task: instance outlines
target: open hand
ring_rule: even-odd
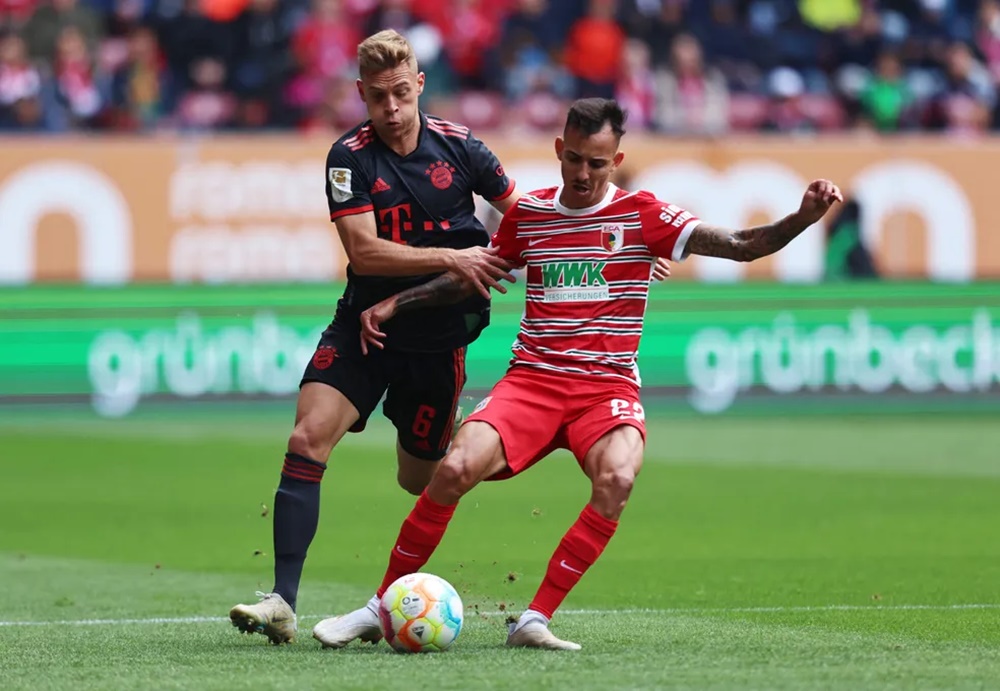
[[[814,223],[821,219],[835,202],[843,202],[844,198],[839,187],[829,180],[819,179],[811,182],[803,197],[798,213],[802,218],[810,224]]]
[[[389,298],[380,302],[366,310],[360,315],[361,327],[361,350],[364,355],[368,354],[369,345],[380,349],[384,349],[383,339],[387,337],[380,329],[381,324],[395,316],[395,300]]]
[[[506,293],[506,288],[499,283],[503,279],[513,283],[516,279],[509,271],[513,268],[508,261],[500,257],[496,248],[473,247],[456,251],[450,269],[467,283],[472,285],[485,298],[490,299],[490,287],[501,293]]]

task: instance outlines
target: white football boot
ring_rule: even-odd
[[[373,644],[378,643],[382,638],[378,614],[378,599],[374,597],[366,606],[344,615],[325,619],[319,622],[313,629],[313,637],[320,641],[324,648],[342,648],[356,639]]]
[[[506,643],[507,647],[521,647],[551,650],[559,650],[576,651],[581,650],[581,646],[576,643],[562,640],[552,634],[544,620],[537,618],[532,618],[522,623],[518,622],[509,624],[509,633]]]
[[[237,604],[230,611],[231,624],[246,634],[259,633],[264,635],[275,645],[293,642],[297,631],[296,614],[284,599],[278,593],[265,593],[257,591],[256,595],[262,600],[254,605]]]

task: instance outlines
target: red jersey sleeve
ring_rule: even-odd
[[[517,206],[515,205],[504,215],[498,228],[491,238],[491,245],[499,250],[499,256],[511,262],[517,267],[523,267],[526,263],[522,256],[522,252],[525,248],[524,243],[517,235],[517,223],[515,219]]]
[[[659,200],[649,192],[641,191],[636,194],[636,204],[639,212],[643,239],[645,244],[655,256],[667,258],[673,261],[682,261],[688,256],[685,248],[689,237],[701,221],[691,213],[674,205]]]

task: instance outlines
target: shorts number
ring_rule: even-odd
[[[417,410],[411,430],[414,436],[420,438],[426,438],[430,433],[433,420],[436,414],[435,409],[427,405],[421,405]]]
[[[611,406],[612,416],[621,419],[628,419],[632,418],[641,421],[645,418],[643,406],[638,401],[632,402],[622,399],[611,399]]]

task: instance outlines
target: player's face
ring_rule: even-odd
[[[404,63],[395,68],[364,76],[357,81],[359,93],[366,105],[369,117],[381,137],[390,139],[399,137],[408,132],[419,123],[418,108],[418,98],[424,86],[424,73],[418,73],[413,65]]]
[[[606,125],[603,129],[591,136],[575,129],[567,129],[563,137],[557,137],[555,146],[557,155],[561,163],[563,190],[560,201],[569,208],[586,208],[599,203],[607,192],[607,186],[611,175],[624,159],[624,154],[618,150],[619,138],[615,135],[610,126]]]

